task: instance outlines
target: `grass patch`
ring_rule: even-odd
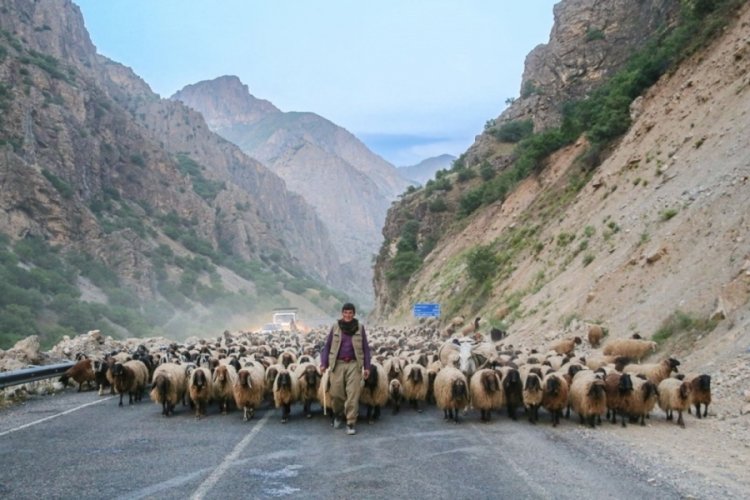
[[[676,338],[683,334],[688,333],[700,334],[712,331],[718,323],[716,320],[698,317],[680,310],[676,310],[662,322],[660,326],[651,338],[661,346],[667,341],[671,339]]]

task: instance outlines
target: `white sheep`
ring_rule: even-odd
[[[444,367],[437,375],[435,381],[435,394],[437,406],[444,411],[444,419],[453,419],[456,424],[459,420],[458,415],[458,410],[466,407],[469,402],[469,395],[468,382],[466,377],[461,371],[456,368],[450,367]]]
[[[500,373],[493,369],[487,368],[476,371],[470,381],[469,387],[472,407],[476,409],[480,410],[480,420],[484,422],[489,422],[491,418],[491,411],[504,407],[505,401],[505,397]]]
[[[265,388],[265,370],[261,363],[251,362],[239,371],[237,376],[237,380],[233,387],[233,393],[235,404],[243,410],[243,421],[247,421],[254,416],[255,409],[259,406],[263,399]]]
[[[174,409],[178,401],[184,401],[185,394],[187,390],[187,375],[185,366],[172,363],[165,363],[158,366],[154,371],[150,396],[155,403],[162,405],[162,415],[166,417],[174,414]]]
[[[666,378],[659,383],[658,388],[658,403],[660,408],[665,411],[667,420],[673,420],[673,411],[678,411],[678,415],[677,424],[683,428],[685,427],[682,412],[688,410],[691,405],[691,387],[689,382],[673,378]]]
[[[213,396],[219,403],[220,410],[222,414],[227,414],[230,406],[230,401],[234,400],[233,388],[237,380],[237,373],[233,365],[227,364],[221,364],[214,369],[212,382],[213,388]]]

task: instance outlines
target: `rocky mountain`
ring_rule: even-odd
[[[484,327],[506,328],[513,346],[544,346],[566,335],[585,334],[587,322],[605,324],[614,338],[637,334],[658,341],[658,355],[679,354],[685,369],[720,373],[725,384],[731,367],[741,363],[748,344],[750,267],[747,184],[750,113],[750,5],[741,1],[693,2],[680,11],[678,2],[562,1],[555,6],[556,20],[549,45],[535,49],[527,61],[524,81],[558,82],[538,94],[522,96],[487,130],[446,175],[411,193],[389,211],[384,232],[386,240],[376,263],[376,318],[394,322],[411,321],[411,305],[416,302],[440,302],[443,308],[442,326],[453,316],[481,317]],[[604,55],[629,45],[629,55],[591,59],[591,44],[599,44]],[[635,21],[621,9],[635,5],[654,16]],[[546,96],[562,96],[565,105]],[[591,26],[603,33],[589,34]]]
[[[67,293],[73,301],[83,295],[92,317],[102,319],[104,309],[94,309],[93,301],[109,307],[107,320],[120,325],[110,307],[126,305],[132,329],[145,329],[147,325],[134,326],[145,301],[163,311],[158,324],[165,327],[184,310],[186,314],[207,314],[216,300],[245,304],[246,311],[282,300],[283,288],[301,293],[315,281],[336,289],[352,285],[340,272],[338,251],[329,238],[328,231],[311,206],[288,189],[280,177],[210,130],[202,116],[179,102],[161,99],[127,67],[99,55],[86,32],[80,10],[70,1],[1,0],[0,5],[0,165],[0,233],[4,233],[4,276],[17,293],[30,273],[44,265],[40,255],[61,256]],[[48,331],[63,315],[63,306],[47,299],[23,306],[7,299],[1,305],[0,320],[45,316],[32,324]],[[98,324],[77,326],[72,321],[66,329],[96,328]],[[36,288],[46,294],[54,294],[43,281]],[[93,277],[95,268],[103,271],[109,281]],[[32,254],[23,254],[26,242],[34,242]],[[78,270],[67,266],[76,260]]]
[[[399,170],[404,178],[411,180],[423,185],[429,180],[434,178],[436,171],[444,169],[449,169],[457,157],[448,154],[444,154],[436,157],[428,158],[415,165],[399,167]]]
[[[409,185],[396,168],[372,152],[351,133],[316,114],[304,112],[282,112],[266,101],[260,100],[251,95],[247,87],[236,76],[224,76],[213,80],[189,85],[175,94],[172,99],[182,102],[203,114],[212,130],[241,147],[244,152],[263,163],[285,180],[289,190],[299,194],[315,208],[327,227],[341,257],[342,271],[355,282],[355,289],[372,302],[372,260],[382,241],[381,229],[389,206]]]

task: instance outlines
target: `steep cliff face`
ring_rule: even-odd
[[[371,152],[348,131],[313,113],[281,112],[266,101],[255,98],[236,76],[224,76],[211,81],[200,82],[186,87],[174,95],[173,99],[180,101],[201,112],[213,130],[239,146],[249,155],[259,160],[284,179],[289,189],[299,194],[315,208],[329,230],[341,258],[343,274],[352,278],[354,290],[364,295],[369,303],[372,299],[372,258],[382,242],[381,231],[389,205],[408,185],[395,168]]]
[[[376,317],[396,322],[409,318],[411,304],[421,301],[441,302],[445,314],[481,315],[489,324],[510,326],[512,343],[538,346],[567,333],[571,317],[607,323],[616,337],[637,333],[650,338],[664,322],[683,313],[697,320],[730,318],[710,334],[691,334],[679,348],[696,348],[696,362],[705,362],[708,351],[730,357],[739,339],[748,339],[743,326],[748,320],[747,268],[750,249],[741,234],[748,229],[746,201],[742,194],[747,180],[746,159],[739,153],[748,147],[748,56],[747,42],[750,8],[746,4],[740,11],[728,10],[728,24],[717,39],[669,73],[630,106],[632,124],[625,135],[610,145],[602,162],[593,171],[578,159],[588,148],[585,136],[550,156],[539,172],[520,181],[508,195],[462,218],[455,215],[463,195],[483,182],[476,177],[460,182],[461,170],[449,175],[450,190],[433,187],[452,214],[430,208],[437,198],[419,190],[390,210],[384,231],[386,239],[376,265]],[[418,229],[415,245],[423,260],[406,282],[399,283],[394,262],[410,221]],[[513,149],[494,144],[496,170],[502,171],[513,166]],[[438,234],[438,241],[427,245],[430,234]],[[470,153],[484,157],[476,143]],[[393,281],[401,286],[399,294],[393,293]],[[492,263],[485,269],[479,256]],[[556,25],[553,34],[567,31]]]
[[[289,192],[281,178],[211,131],[200,114],[177,102],[160,99],[132,70],[98,55],[87,34],[78,8],[68,1],[1,0],[0,5],[0,145],[0,231],[15,240],[35,235],[64,249],[74,249],[115,270],[125,288],[134,290],[143,298],[158,296],[157,285],[165,276],[157,277],[152,252],[165,245],[182,257],[204,255],[219,263],[228,257],[264,263],[282,275],[290,272],[318,279],[335,288],[352,283],[339,273],[337,252],[328,236],[328,231],[311,206],[299,196]],[[179,279],[180,268],[169,269],[166,277]]]

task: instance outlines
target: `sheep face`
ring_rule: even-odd
[[[373,391],[377,388],[378,382],[378,370],[376,365],[372,365],[370,371],[369,377],[364,380],[364,386],[369,390]]]
[[[464,399],[468,397],[468,390],[465,381],[461,379],[458,379],[453,381],[451,385],[451,396],[454,401]]]
[[[277,386],[280,389],[286,389],[291,390],[292,384],[291,375],[287,372],[279,373],[276,380]]]
[[[524,389],[527,391],[536,391],[541,389],[541,385],[540,380],[538,376],[533,376],[536,374],[529,374],[526,380],[526,383]]]
[[[498,376],[494,373],[487,372],[483,374],[482,381],[482,385],[485,391],[489,394],[495,393],[499,390],[500,386],[498,379]]]
[[[208,384],[208,380],[206,376],[206,373],[202,370],[198,370],[193,378],[194,384],[197,388],[202,388],[207,386]]]
[[[685,382],[684,382],[680,385],[679,392],[679,396],[682,401],[686,400],[689,398],[691,390],[689,384]]]
[[[251,387],[250,380],[250,373],[246,370],[241,370],[238,375],[238,384],[241,386],[249,388]]]
[[[116,363],[112,369],[112,373],[115,378],[118,378],[124,376],[125,372],[125,368],[122,363]]]
[[[677,367],[681,364],[677,359],[673,358],[669,358],[668,361],[670,368],[670,370],[675,372],[675,373],[679,373]]]
[[[618,388],[618,392],[621,394],[626,394],[632,392],[633,390],[632,380],[629,374],[622,374],[619,381]]]
[[[409,374],[408,379],[415,384],[420,384],[423,382],[423,378],[421,370],[417,369],[412,369]]]
[[[556,377],[553,376],[548,378],[545,391],[549,394],[553,396],[557,396],[560,392],[561,388],[560,380]]]
[[[583,368],[582,366],[575,364],[573,364],[569,366],[568,370],[568,374],[571,378],[575,376],[575,374],[582,370]]]
[[[603,384],[601,381],[597,381],[594,383],[592,383],[587,393],[588,396],[593,400],[599,400],[605,397],[605,389]]]

